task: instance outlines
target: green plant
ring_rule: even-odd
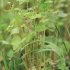
[[[0,45],[1,50],[5,49],[3,50],[5,51],[1,51],[1,55],[3,58],[2,63],[3,61],[6,70],[23,70],[32,70],[36,69],[37,70],[41,70],[41,64],[43,64],[42,66],[44,70],[52,70],[50,69],[57,70],[55,69],[67,70],[68,68],[66,66],[66,61],[65,56],[68,55],[69,57],[69,43],[68,41],[64,39],[64,33],[66,29],[69,35],[69,30],[66,25],[65,27],[64,21],[66,20],[67,15],[68,14],[63,11],[66,9],[63,9],[64,4],[68,5],[67,4],[65,0],[61,1],[49,0],[17,0],[16,2],[15,0],[15,5],[11,6],[11,5],[13,1],[9,4],[9,10],[5,10],[4,8],[4,15],[1,17],[0,22],[1,26],[0,27]],[[60,59],[60,62],[56,63],[57,58],[58,59]],[[5,19],[6,21],[3,20]],[[53,67],[55,66],[56,68]],[[17,3],[19,2],[19,4]],[[18,7],[17,5],[18,4]],[[3,54],[4,53],[6,54]]]

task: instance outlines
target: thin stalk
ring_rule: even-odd
[[[27,3],[27,12],[28,10],[28,1]]]
[[[37,67],[37,63],[38,65],[37,58],[37,54],[35,53],[33,53],[33,58],[36,58],[32,60],[35,61],[32,63],[36,65],[36,69]],[[33,47],[32,45],[33,49],[34,50],[35,50],[37,45],[33,43]],[[33,21],[34,25],[34,29],[35,31],[36,24],[35,19]],[[33,41],[35,41],[36,37],[34,37]],[[35,11],[33,8],[33,13]],[[35,4],[35,1],[34,2]],[[33,14],[34,16],[34,13]]]
[[[27,67],[29,67],[28,62],[28,55],[26,55],[25,59]],[[26,46],[25,51],[26,54],[28,50],[27,51],[28,48]],[[27,3],[27,12],[28,10],[28,1]]]
[[[36,70],[39,70],[39,64],[38,57],[38,53],[35,53],[36,59]],[[37,46],[36,49],[38,49],[38,41],[36,45]]]
[[[69,36],[70,38],[70,33],[68,28],[66,24],[65,26]]]
[[[65,37],[68,41],[69,39],[69,35],[68,37],[69,31],[68,30],[70,30],[70,24],[69,25],[70,21],[70,13],[69,15],[70,11],[69,13],[70,9],[69,11],[70,7],[70,1],[69,0],[66,1],[67,3],[66,2],[67,6],[66,11],[67,15],[65,25],[66,30],[65,31]],[[67,26],[67,27],[66,28],[66,26]],[[68,28],[69,28],[69,29],[68,29]]]
[[[45,30],[44,28],[43,34],[44,32],[43,36],[44,35],[43,39],[45,42]],[[46,59],[45,55],[45,51],[44,53],[44,63],[46,63],[45,57]],[[45,45],[45,43],[44,41],[43,43],[43,49]],[[44,64],[44,69],[46,69],[45,65]],[[45,8],[44,6],[44,10],[45,12]],[[45,26],[43,27],[45,28]],[[44,1],[45,3],[45,0]],[[45,24],[46,24],[46,23],[45,22]]]
[[[25,59],[27,67],[29,67],[28,62],[28,55],[26,55]],[[27,49],[29,48],[25,48],[25,53],[27,53]]]
[[[39,70],[39,63],[38,58],[38,54],[35,53],[35,57],[36,65],[36,70]],[[33,50],[38,49],[38,41],[35,45],[34,43]],[[36,25],[36,20],[34,18],[34,30],[35,30],[37,23]],[[37,37],[38,39],[37,35],[35,39],[34,37],[34,42]],[[35,10],[32,11],[35,12]],[[35,0],[34,3],[35,5]],[[37,34],[37,33],[36,32],[36,34]],[[34,49],[34,47],[35,47],[35,48]]]
[[[65,43],[57,27],[55,23],[56,31],[57,29],[59,36],[60,34],[60,37],[62,40],[64,46],[69,57],[70,57],[70,55],[69,54]]]
[[[33,42],[33,50],[35,50],[36,43],[35,45]],[[34,21],[34,29],[35,31],[36,24],[35,23],[35,19]],[[36,58],[35,57],[36,53],[33,53],[33,58]],[[33,40],[34,42],[35,40],[35,36]],[[37,64],[34,62],[35,66]],[[35,61],[36,60],[35,59],[32,60]]]
[[[31,52],[29,55],[29,67],[31,68],[32,67],[31,56]]]
[[[2,56],[4,64],[6,70],[9,70],[6,59],[5,58],[4,53],[2,51]]]
[[[43,40],[45,41],[45,29],[44,32],[44,36]],[[44,54],[44,63],[46,62],[45,59],[45,51]],[[45,44],[43,41],[43,46],[44,48],[44,44]],[[44,69],[46,68],[44,64]]]
[[[37,59],[37,67],[36,65],[37,69],[38,70],[39,70],[39,55],[38,53],[36,57]],[[39,0],[38,0],[37,4],[38,10],[37,8],[37,13],[39,13]],[[37,39],[39,39],[40,35],[41,34],[37,33]],[[37,42],[37,48],[35,49],[39,49],[39,42]],[[39,22],[39,18],[36,22],[37,25]]]
[[[55,26],[57,31],[58,31],[59,36],[60,34],[60,38],[61,38],[65,48],[67,53],[68,53],[69,57],[70,57],[70,56],[67,49],[66,44],[65,44],[63,39],[58,28],[57,29],[57,25],[54,23]],[[54,0],[53,1],[53,8],[55,11]],[[69,6],[69,0],[67,0],[68,4]],[[68,9],[69,11],[69,7],[68,5]]]
[[[68,0],[67,1],[67,21],[66,21],[68,25],[69,23],[70,18],[69,20],[70,17],[69,13],[70,9],[69,11],[70,7],[70,1]]]
[[[51,58],[54,62],[55,56],[53,55],[55,55],[54,51],[51,51]],[[53,0],[53,10],[55,10],[55,0]],[[51,70],[54,70],[54,68],[51,64]]]

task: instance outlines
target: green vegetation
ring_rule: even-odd
[[[0,70],[69,70],[70,66],[70,47],[70,13],[69,6],[70,8],[70,1],[68,0],[9,0],[11,1],[4,0],[0,0]]]

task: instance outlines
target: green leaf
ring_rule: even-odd
[[[56,39],[56,37],[54,36],[49,36],[45,37],[45,40],[49,42],[55,43]]]
[[[3,40],[3,37],[1,33],[0,36],[0,40]]]
[[[11,35],[14,34],[19,33],[19,28],[17,27],[11,30]]]
[[[16,18],[12,19],[10,23],[11,26],[17,27],[21,25],[23,20],[21,15],[17,15]]]
[[[20,42],[18,46],[18,44],[13,46],[13,50],[16,52],[14,53],[18,52],[19,52],[19,51],[22,47],[22,42],[20,45]]]
[[[28,42],[36,35],[35,32],[31,32],[27,37],[27,42]]]
[[[66,17],[68,15],[66,13],[60,12],[59,12],[58,16],[61,17]]]
[[[35,35],[35,32],[31,32],[31,33],[26,35],[19,43],[22,44],[23,42],[23,46],[24,45],[30,41]]]
[[[53,1],[51,0],[49,0],[44,3],[53,3]]]
[[[12,40],[11,44],[13,45],[13,51],[14,49],[16,53],[18,51],[22,48],[22,44],[24,46],[26,44],[35,36],[35,32],[31,32],[31,33],[26,35],[23,39],[18,38],[20,37],[16,37]],[[18,40],[19,40],[19,41],[18,42]]]
[[[33,52],[41,52],[50,51],[52,49],[37,49],[35,50],[31,51]]]
[[[49,30],[53,32],[55,29],[55,25],[53,23],[49,23],[48,28]]]
[[[27,27],[25,26],[27,25],[24,24],[20,25],[20,27]]]
[[[21,9],[19,8],[14,8],[15,11],[19,11]]]
[[[53,43],[49,43],[49,45],[45,45],[45,48],[43,49],[37,49],[30,52],[39,52],[50,51],[50,50],[55,52],[56,53],[60,56],[63,56],[63,50],[54,44]]]
[[[13,26],[14,25],[9,25],[5,31],[11,32],[10,31],[12,30]]]
[[[2,56],[4,65],[6,70],[9,70],[8,65],[6,58],[4,54],[4,52],[2,52]]]
[[[17,45],[20,41],[21,39],[18,35],[14,37],[11,42],[12,45]]]
[[[63,55],[63,50],[54,44],[52,43],[48,45],[47,44],[46,48],[50,49],[55,52],[59,55],[61,55],[59,56]]]
[[[30,17],[32,19],[40,18],[41,16],[41,14],[35,14]]]
[[[21,39],[18,35],[16,36],[12,39],[11,43],[13,46],[13,50],[16,50],[18,47],[20,43]]]
[[[12,50],[10,50],[7,54],[9,60],[11,60],[13,56],[13,54],[14,54]]]
[[[33,13],[29,12],[27,12],[23,14],[25,15],[25,16],[29,18],[31,17]]]
[[[70,48],[70,43],[69,42],[65,40],[64,42],[66,46],[66,49],[64,45],[62,45],[62,50],[63,48],[64,53],[67,53],[68,50],[69,52]],[[67,51],[66,50],[67,47]]]
[[[2,44],[8,44],[9,46],[9,42],[8,42],[4,40],[0,41]]]
[[[0,27],[0,29],[6,29],[8,25],[6,22],[5,24],[1,24]]]
[[[20,2],[19,3],[20,5],[27,0],[16,0]]]
[[[35,29],[36,33],[37,32],[43,31],[47,29],[47,25],[43,23],[39,23],[39,25],[38,23]]]

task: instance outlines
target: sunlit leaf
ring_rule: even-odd
[[[57,15],[60,17],[66,17],[68,15],[65,13],[61,12]]]
[[[4,40],[0,41],[2,44],[8,44],[9,46],[9,42],[8,42]]]
[[[11,30],[11,35],[14,34],[19,33],[19,28],[17,27]]]
[[[57,53],[57,54],[61,56],[62,54],[63,56],[63,50],[54,44],[50,44],[46,46],[48,48],[52,50]]]
[[[14,37],[11,42],[11,44],[13,45],[13,49],[14,51],[17,47],[18,49],[19,43],[20,45],[21,38],[17,35],[18,36],[14,36]]]

